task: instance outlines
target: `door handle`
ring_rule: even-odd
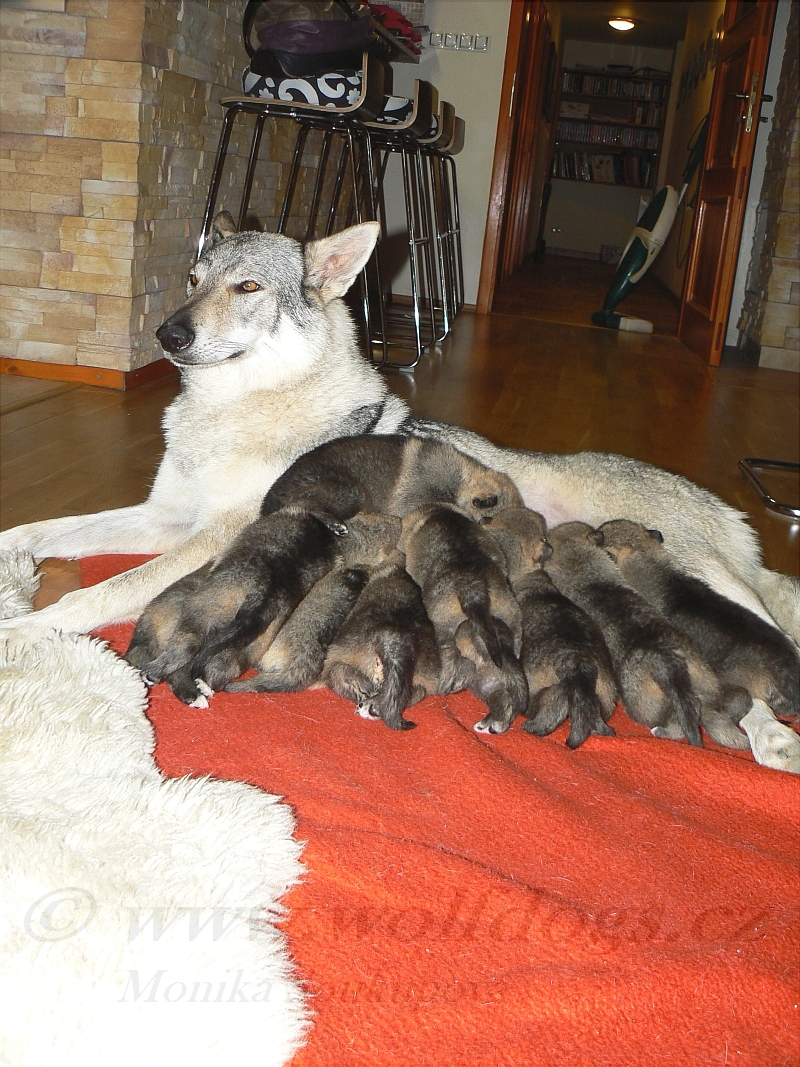
[[[758,99],[758,94],[759,72],[755,71],[753,74],[751,90],[748,100],[748,105],[745,123],[745,132],[750,134],[753,124],[753,117]]]

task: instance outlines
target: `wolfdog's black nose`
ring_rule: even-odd
[[[192,330],[177,322],[167,320],[156,332],[156,336],[163,348],[170,353],[178,353],[191,345],[195,336]]]

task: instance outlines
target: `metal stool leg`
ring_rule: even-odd
[[[245,222],[253,183],[255,170],[258,159],[263,130],[267,114],[257,115],[243,190],[238,223],[238,230],[242,230]]]
[[[770,469],[796,473],[800,472],[800,464],[754,457],[750,457],[739,460],[739,467],[754,487],[768,508],[781,514],[787,515],[795,519],[800,519],[800,508],[776,499],[766,488],[756,472],[761,469]]]
[[[196,260],[201,255],[213,223],[213,216],[222,176],[226,160],[227,152],[233,125],[238,114],[243,108],[232,105],[226,112],[216,155],[203,218],[203,223],[199,239]]]
[[[285,234],[292,202],[298,178],[304,150],[310,126],[304,123],[300,123],[300,128],[297,135],[292,161],[287,181],[287,185],[276,233]]]

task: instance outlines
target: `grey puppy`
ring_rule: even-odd
[[[326,522],[304,509],[289,508],[249,524],[224,554],[201,573],[177,583],[149,604],[136,627],[126,657],[152,683],[166,680],[180,700],[198,706],[207,706],[207,698],[258,660],[286,620],[315,583],[351,550],[359,550],[370,523],[357,517],[348,527],[330,520]]]
[[[600,630],[586,613],[560,593],[541,566],[553,555],[542,516],[526,508],[510,508],[485,521],[506,556],[509,578],[522,613],[522,664],[528,681],[529,701],[523,730],[544,737],[569,718],[570,730],[567,746],[577,748],[590,734],[613,735],[614,731],[607,723],[618,701],[618,688],[609,651]]]
[[[701,746],[700,722],[702,701],[714,698],[717,690],[715,677],[689,641],[625,581],[612,559],[599,543],[603,538],[586,523],[572,522],[559,525],[548,533],[554,551],[545,567],[557,589],[584,610],[600,628],[605,638],[621,688],[624,706],[633,719],[651,728],[667,731],[671,737],[678,727],[690,744]]]
[[[516,715],[524,713],[528,700],[527,682],[518,658],[522,640],[521,613],[505,574],[505,557],[490,532],[454,506],[433,505],[412,511],[404,518],[400,547],[405,552],[407,570],[420,587],[427,612],[434,626],[443,661],[442,691],[468,687],[488,705],[489,713],[474,726],[477,732],[505,733]]]
[[[666,551],[661,532],[627,520],[615,520],[603,524],[599,529],[605,547],[615,561],[626,581],[664,613],[673,625],[693,641],[720,679],[726,690],[725,703],[737,724],[749,710],[754,699],[762,700],[780,717],[797,718],[800,713],[800,652],[785,635],[742,606],[722,596],[704,582],[686,572],[675,558]]]
[[[316,582],[259,658],[251,645],[251,664],[257,666],[259,673],[253,677],[234,682],[227,686],[228,692],[280,692],[299,691],[319,682],[328,649],[359,598],[374,569],[397,557],[396,546],[401,526],[399,519],[389,516],[360,515],[350,521],[348,530],[355,535],[342,543],[343,557],[335,567]],[[360,525],[364,527],[362,536],[358,537]]]
[[[417,508],[433,503],[454,504],[476,519],[522,502],[519,492],[509,477],[463,454],[447,443],[396,435],[362,435],[336,439],[321,445],[299,458],[276,481],[264,498],[260,512],[265,515],[290,505],[301,506],[344,522],[359,511],[385,512],[402,517]]]
[[[403,711],[428,695],[439,691],[441,663],[434,627],[427,615],[419,587],[405,570],[405,556],[397,550],[384,565],[374,570],[353,611],[328,650],[320,681],[346,699],[354,701],[362,717],[380,719],[394,730],[409,730],[417,724],[403,718]]]

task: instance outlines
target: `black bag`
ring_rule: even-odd
[[[374,49],[369,7],[358,0],[248,0],[243,21],[244,44],[249,56],[251,73],[277,78],[317,76],[332,71],[361,69],[363,51]],[[253,36],[259,44],[254,47]]]

